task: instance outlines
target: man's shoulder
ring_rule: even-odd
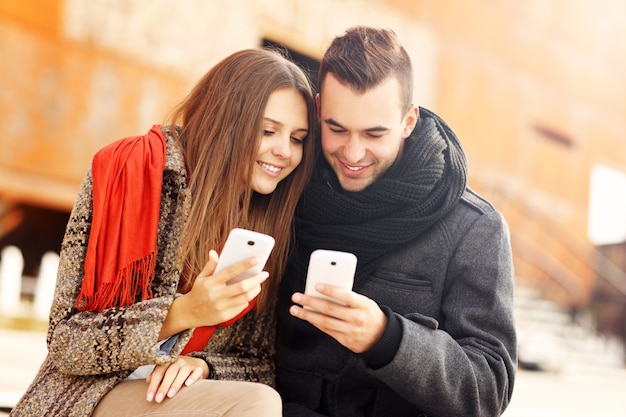
[[[439,233],[449,241],[450,247],[454,247],[459,239],[463,239],[469,233],[473,230],[491,233],[495,236],[502,230],[508,229],[506,221],[502,214],[486,199],[474,191],[468,188],[464,192],[461,197],[452,209],[435,224],[431,231],[432,234]]]
[[[470,210],[474,211],[481,215],[491,213],[496,211],[495,207],[485,198],[477,193],[469,187],[466,188],[459,201],[460,205],[466,207]]]
[[[455,207],[442,219],[442,223],[447,224],[447,227],[457,227],[461,229],[466,229],[481,218],[485,220],[489,219],[488,222],[494,222],[498,223],[504,221],[498,210],[488,200],[471,189],[467,187]]]

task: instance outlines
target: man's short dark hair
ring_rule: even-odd
[[[324,55],[320,64],[319,75],[319,88],[321,93],[323,86],[323,82],[327,74],[331,73],[341,83],[349,87],[356,92],[363,93],[375,87],[392,75],[397,79],[400,87],[401,107],[403,111],[407,110],[412,102],[413,86],[413,73],[410,58],[400,43],[395,33],[391,30],[359,26],[348,29],[344,35],[335,38]]]

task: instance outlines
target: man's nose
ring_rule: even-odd
[[[344,146],[344,157],[346,160],[345,162],[356,164],[364,158],[365,154],[365,148],[360,140],[357,135],[352,135]]]

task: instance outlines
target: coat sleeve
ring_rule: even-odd
[[[433,415],[497,416],[503,412],[511,398],[516,369],[517,353],[513,309],[514,288],[512,259],[508,227],[499,213],[492,211],[479,217],[453,250],[446,280],[446,290],[442,301],[440,321],[418,314],[410,314],[400,317],[403,334],[398,352],[389,364],[373,372],[397,393],[426,412]]]
[[[275,368],[274,364],[276,331],[275,312],[273,306],[267,306],[260,314],[256,315],[256,310],[252,311],[228,328],[218,328],[204,351],[191,353],[191,356],[203,358],[209,365],[213,373],[214,379],[260,382],[275,387]]]
[[[178,279],[176,270],[163,262],[163,253],[157,268],[159,276],[153,287],[155,298],[137,303],[128,307],[104,309],[101,313],[78,311],[75,307],[75,301],[82,283],[84,264],[92,216],[92,178],[90,170],[84,179],[68,223],[62,245],[55,293],[51,309],[47,340],[50,358],[61,372],[74,375],[101,375],[123,371],[131,372],[137,367],[144,364],[168,362],[181,351],[188,339],[191,331],[183,332],[169,354],[157,353],[159,332],[172,301]],[[161,210],[168,213],[175,209],[176,199],[163,198],[162,204],[169,204]],[[168,242],[159,242],[159,251],[167,251]]]

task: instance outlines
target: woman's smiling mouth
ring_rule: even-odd
[[[263,162],[261,162],[259,160],[258,164],[261,168],[270,173],[274,175],[278,175],[281,171],[282,169],[283,168]]]

